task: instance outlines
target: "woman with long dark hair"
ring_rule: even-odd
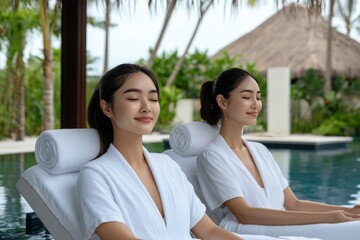
[[[220,128],[218,137],[199,155],[197,164],[199,183],[207,205],[216,215],[224,217],[219,225],[230,231],[245,234],[254,234],[260,232],[266,235],[276,237],[286,235],[316,237],[328,240],[336,240],[340,239],[355,240],[360,238],[360,206],[344,207],[297,199],[283,175],[269,150],[262,144],[245,140],[242,135],[244,125],[255,125],[262,107],[261,98],[261,92],[256,78],[242,69],[232,68],[221,73],[214,82],[210,81],[203,83],[200,95],[201,105],[200,116],[209,124]]]

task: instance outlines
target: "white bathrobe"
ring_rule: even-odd
[[[353,240],[360,240],[360,221],[334,224],[315,224],[291,226],[276,226],[246,225],[239,223],[229,210],[225,207],[221,207],[224,202],[235,197],[244,197],[249,205],[253,207],[277,209],[278,210],[284,210],[284,196],[283,191],[288,186],[288,182],[283,176],[280,169],[269,150],[262,144],[243,140],[250,152],[257,167],[265,188],[261,188],[249,171],[227,144],[221,135],[217,135],[219,136],[198,156],[197,167],[199,183],[207,205],[216,215],[222,219],[219,225],[230,231],[245,234],[262,234],[275,237],[287,235],[294,236],[314,237],[321,238],[325,240],[338,240],[342,239]]]
[[[153,200],[139,178],[128,163],[117,149],[112,144],[106,153],[99,158],[87,164],[82,168],[78,179],[77,188],[77,205],[85,234],[87,240],[93,234],[95,230],[100,224],[111,221],[116,221],[126,224],[136,237],[143,239],[179,240],[192,239],[190,233],[190,229],[199,222],[205,213],[205,207],[195,194],[192,185],[188,182],[186,177],[177,164],[165,154],[150,153],[144,148],[145,157],[152,172],[159,191],[164,211],[165,220],[161,215]]]

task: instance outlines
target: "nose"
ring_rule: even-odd
[[[151,108],[148,100],[144,99],[143,99],[141,103],[141,107],[140,112],[145,113],[151,112]]]
[[[261,106],[262,105],[261,100],[259,100],[256,98],[254,98],[253,101],[253,103],[251,107],[254,109],[259,109]]]

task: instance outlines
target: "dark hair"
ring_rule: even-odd
[[[113,130],[111,121],[103,112],[100,106],[100,100],[104,100],[108,103],[112,103],[114,93],[123,85],[130,75],[141,72],[147,75],[153,82],[159,95],[159,89],[157,81],[154,75],[151,71],[144,67],[134,64],[121,64],[106,72],[100,80],[95,89],[88,106],[87,118],[90,127],[95,128],[98,132],[100,139],[100,151],[99,156],[105,153],[113,140]]]
[[[224,98],[228,98],[233,90],[244,80],[248,77],[252,78],[257,82],[258,82],[256,78],[252,75],[246,71],[238,68],[232,68],[222,72],[216,79],[215,81],[208,81],[203,84],[200,91],[200,98],[201,104],[200,115],[202,119],[212,126],[216,126],[221,118],[221,111],[216,101],[216,96],[220,94],[224,96]]]

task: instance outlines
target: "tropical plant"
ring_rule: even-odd
[[[336,3],[337,3],[336,6],[339,13],[345,24],[346,32],[347,36],[350,36],[351,29],[355,26],[355,24],[360,22],[360,13],[357,13],[356,11],[357,5],[357,1],[355,0],[349,0],[343,1],[337,0]]]
[[[0,6],[3,8],[0,14],[0,40],[6,47],[6,55],[7,59],[6,64],[6,71],[4,88],[5,90],[4,95],[2,95],[2,102],[7,107],[10,126],[9,132],[5,134],[11,137],[14,133],[16,140],[23,140],[25,136],[25,89],[24,84],[25,80],[24,51],[26,44],[26,37],[28,32],[33,30],[37,23],[37,15],[32,11],[24,8],[20,8],[20,4],[12,4]]]
[[[37,6],[40,13],[41,27],[41,31],[43,38],[43,59],[44,57],[43,66],[44,88],[44,117],[43,130],[52,129],[54,128],[54,85],[53,62],[52,42],[51,40],[54,35],[59,37],[60,31],[60,17],[59,19],[61,1],[57,0],[53,6],[50,5],[49,0],[37,0]]]
[[[150,52],[150,56],[148,59],[146,64],[148,68],[152,68],[153,63],[156,56],[161,43],[166,30],[169,22],[171,18],[173,11],[177,2],[177,0],[168,0],[167,2],[166,13],[164,21],[159,35],[156,42],[155,46]],[[151,2],[153,1],[149,1],[149,5],[151,6],[152,5]],[[155,9],[156,7],[156,0],[154,3]]]
[[[213,3],[213,0],[200,0],[199,3],[199,16],[194,30],[186,47],[182,55],[177,62],[166,83],[166,86],[169,86],[174,82],[177,75],[180,70],[181,67],[185,60],[187,54],[193,42],[204,17],[207,12],[209,8]]]

